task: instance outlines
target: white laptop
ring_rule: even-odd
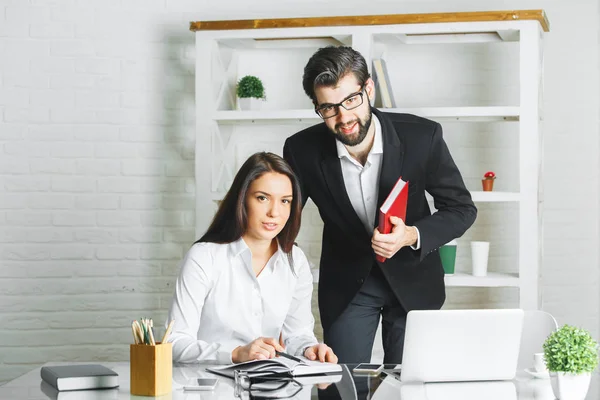
[[[498,380],[512,380],[516,374],[524,313],[521,309],[488,309],[486,310],[417,310],[409,312],[407,316],[405,340],[400,380],[404,382],[444,382]]]
[[[411,382],[402,383],[400,387],[400,399],[405,400],[517,400],[517,393],[515,385],[512,381],[479,381],[475,382],[439,382],[433,383]],[[381,385],[374,394],[377,395],[381,389]],[[387,399],[392,399],[391,395]],[[381,400],[387,398],[380,397]],[[396,394],[398,389],[396,388]]]

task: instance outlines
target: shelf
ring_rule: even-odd
[[[379,109],[385,112],[416,114],[423,117],[439,120],[489,121],[519,121],[520,111],[519,107],[505,106],[493,106],[489,107],[434,107],[412,108],[401,108]],[[312,109],[297,109],[295,110],[271,110],[239,111],[235,110],[227,111],[216,111],[212,118],[220,123],[259,122],[278,122],[282,121],[313,122],[317,122],[322,121]]]
[[[382,109],[380,110],[395,113],[408,113],[438,120],[453,120],[476,121],[518,121],[520,116],[520,108],[517,106],[479,106],[477,107],[433,107],[411,108],[398,108]]]
[[[521,196],[519,192],[508,192],[494,191],[490,192],[478,191],[471,191],[470,193],[472,197],[473,202],[520,202]],[[431,195],[427,193],[426,196],[428,202],[433,203],[433,199]]]
[[[445,283],[447,287],[520,287],[520,281],[518,274],[494,273],[488,273],[488,275],[484,277],[476,277],[470,274],[462,273],[456,273],[450,276],[445,276]]]
[[[519,192],[494,192],[474,191],[470,191],[471,195],[474,202],[519,202],[521,197]]]
[[[475,202],[519,202],[521,197],[520,192],[493,192],[475,191],[471,191],[472,200]],[[225,193],[211,193],[212,200],[216,203],[221,201]],[[433,198],[427,192],[426,197],[428,202],[433,203]]]
[[[279,122],[283,121],[288,122],[296,120],[298,122],[308,121],[317,123],[321,120],[313,109],[297,109],[295,110],[264,110],[240,111],[236,110],[228,111],[216,111],[214,114],[213,119],[222,123],[229,123],[233,124],[241,122]]]
[[[518,293],[520,309],[540,308],[539,279],[542,214],[538,211],[542,198],[541,175],[541,149],[543,144],[540,125],[543,87],[543,32],[548,32],[548,22],[543,10],[379,16],[356,16],[230,21],[201,21],[190,24],[196,38],[196,77],[211,71],[210,78],[196,81],[196,141],[214,146],[196,146],[196,229],[200,234],[210,224],[213,210],[222,198],[238,156],[237,146],[243,146],[249,140],[266,141],[264,148],[276,144],[292,132],[323,122],[314,111],[311,101],[301,92],[295,92],[290,100],[283,77],[273,77],[272,89],[278,90],[257,111],[241,111],[234,108],[236,74],[262,70],[260,48],[277,55],[264,66],[276,68],[298,67],[298,57],[314,48],[341,43],[355,48],[370,59],[399,50],[418,53],[423,62],[436,62],[437,47],[445,47],[453,62],[468,63],[477,76],[470,80],[471,70],[460,72],[459,76],[448,70],[445,78],[458,86],[470,82],[468,92],[472,101],[450,101],[450,97],[436,93],[426,95],[417,103],[397,101],[399,105],[417,107],[381,108],[382,112],[412,114],[440,122],[447,132],[464,130],[455,125],[483,125],[474,127],[476,132],[496,133],[497,124],[518,135],[516,149],[503,147],[486,135],[476,135],[477,144],[457,135],[455,146],[463,146],[466,151],[460,156],[470,172],[480,170],[489,161],[481,156],[472,157],[473,145],[489,149],[496,147],[508,155],[500,161],[507,165],[518,158],[518,173],[509,185],[501,185],[491,192],[483,192],[479,174],[466,176],[472,198],[479,208],[491,207],[493,212],[517,213],[518,246],[508,249],[518,255],[518,260],[498,259],[498,270],[512,273],[490,273],[483,278],[470,275],[470,260],[465,260],[460,273],[445,277],[446,287],[459,287],[466,292],[473,288],[514,288]],[[487,74],[487,62],[475,63],[479,59],[498,60],[500,70],[512,64],[512,58],[503,60],[507,47],[518,48],[518,69],[505,78],[511,82],[497,82],[502,87],[510,87],[505,100],[488,101],[495,86],[480,85],[480,76],[494,80],[495,74]],[[491,219],[476,236],[494,232],[496,220]],[[429,70],[418,70],[416,65],[410,68],[416,79],[426,79]],[[466,43],[490,43],[480,55],[479,47],[465,50]],[[318,269],[312,269],[314,282],[318,282]],[[431,208],[434,199],[427,195]],[[311,234],[310,241],[320,240]],[[508,232],[498,232],[503,238]],[[480,301],[476,294],[472,301]]]
[[[456,273],[450,276],[446,275],[445,278],[445,283],[446,287],[519,287],[520,285],[518,274],[496,273],[488,273],[488,275],[484,277],[476,277],[470,274],[462,273]],[[311,270],[313,277],[313,283],[319,283],[319,270],[315,268]]]
[[[406,25],[440,23],[472,23],[494,21],[500,22],[522,20],[520,21],[532,20],[537,21],[545,32],[549,31],[549,22],[544,10],[517,10],[462,12],[405,14],[318,17],[300,18],[260,19],[211,21],[190,21],[190,30],[194,32],[200,31],[237,30],[248,29],[252,30],[280,28],[335,27],[340,26],[365,26],[388,25]]]

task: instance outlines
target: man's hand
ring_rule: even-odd
[[[388,234],[381,234],[376,227],[372,239],[372,247],[375,253],[386,258],[392,258],[402,247],[414,245],[416,244],[418,236],[415,227],[405,225],[401,218],[393,216],[389,218],[393,226],[392,231]]]
[[[284,351],[284,349],[275,338],[270,338],[260,337],[246,345],[235,348],[232,352],[232,362],[237,363],[253,360],[258,360],[274,358],[276,354],[275,351]]]
[[[313,361],[317,359],[322,362],[326,362],[337,363],[339,358],[334,354],[332,349],[328,346],[322,343],[320,344],[314,345],[310,347],[306,348],[303,355],[308,359]]]

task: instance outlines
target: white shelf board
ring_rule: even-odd
[[[519,192],[497,192],[471,191],[471,195],[474,202],[516,202],[520,201],[521,196]]]
[[[497,192],[471,191],[472,200],[475,202],[519,202],[521,197],[520,192]],[[213,201],[220,201],[224,198],[224,193],[215,193],[211,193],[211,197]],[[433,197],[428,193],[426,193],[426,197],[428,202],[433,203]]]
[[[488,273],[488,275],[484,277],[476,277],[470,274],[462,273],[456,273],[453,275],[445,275],[445,283],[447,287],[520,287],[520,280],[517,273],[507,274],[509,273]]]
[[[213,116],[213,119],[219,122],[226,123],[250,122],[261,121],[259,122],[278,121],[291,121],[295,120],[300,121],[310,120],[316,122],[321,120],[314,110],[310,109],[292,109],[288,110],[261,110],[241,111],[237,110],[225,111],[216,111]]]
[[[520,108],[517,106],[479,106],[477,107],[433,107],[411,108],[397,108],[383,109],[383,111],[402,113],[408,113],[417,115],[428,118],[440,119],[481,121],[504,120],[518,120],[520,116]]]
[[[457,273],[453,275],[445,275],[445,285],[448,287],[519,287],[520,285],[518,274],[496,273],[488,273],[488,275],[484,277],[476,277],[470,274],[462,273]],[[315,268],[311,270],[313,277],[313,283],[319,283],[319,270]]]
[[[518,192],[508,192],[494,191],[490,192],[480,191],[471,191],[470,193],[472,197],[473,202],[519,202],[521,198],[521,194]],[[426,193],[426,197],[428,202],[433,203],[433,197],[428,193]]]
[[[432,107],[410,108],[399,108],[379,109],[386,112],[415,114],[427,118],[442,120],[488,121],[499,120],[509,120],[514,121],[519,119],[520,113],[519,107],[503,106],[493,106],[489,107]],[[215,111],[211,118],[222,123],[229,123],[265,121],[297,121],[301,122],[308,121],[322,121],[312,109],[292,109],[288,110],[261,110],[243,111],[235,110]]]

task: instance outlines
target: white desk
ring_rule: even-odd
[[[363,380],[356,384],[360,387],[368,387],[371,392],[371,400],[399,399],[404,400],[478,400],[482,399],[491,400],[555,400],[548,380],[532,379],[520,373],[514,381],[496,382],[454,383],[434,384],[404,384],[394,378],[388,377],[381,382],[378,378],[358,378]],[[233,399],[233,382],[222,377],[214,392],[184,392],[181,387],[197,377],[215,376],[204,371],[205,365],[173,366],[173,393],[156,398],[162,400],[210,400]],[[31,400],[46,400],[50,398],[41,390],[40,368],[36,368],[22,376],[0,387],[0,399]],[[120,386],[118,390],[100,391],[85,391],[85,398],[82,392],[81,400],[87,399],[98,400],[132,400],[151,399],[151,397],[136,396],[129,394],[129,362],[99,362],[119,373]],[[595,372],[586,400],[596,400],[600,399],[600,377]],[[317,387],[306,387],[294,399],[317,399]],[[47,363],[46,365],[76,364],[77,363]],[[76,394],[76,392],[64,392],[70,394]],[[363,391],[362,398],[366,397]]]

